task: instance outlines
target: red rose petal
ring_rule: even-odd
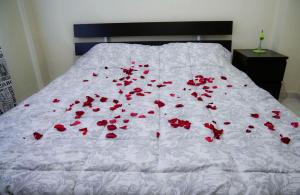
[[[191,125],[191,124],[192,123],[187,120],[183,120],[176,118],[175,118],[168,120],[168,121],[173,128],[175,128],[182,127],[186,129],[190,129]]]
[[[209,129],[213,132],[215,140],[216,139],[220,139],[221,135],[225,132],[224,131],[223,129],[217,129],[213,124],[209,123],[205,123],[204,126]]]
[[[88,129],[87,128],[86,128],[79,129],[80,133],[81,131],[83,135],[86,135],[88,131]]]
[[[152,114],[156,113],[152,110],[148,111],[148,114]]]
[[[224,125],[228,125],[232,123],[229,122],[224,122]]]
[[[138,118],[146,118],[146,116],[144,115],[139,115]]]
[[[213,138],[211,137],[207,137],[209,136],[205,137],[205,140],[208,142],[213,142]]]
[[[246,128],[246,133],[251,133],[251,130],[247,129]]]
[[[142,73],[147,74],[149,73],[149,70],[146,70]]]
[[[156,132],[156,137],[159,138],[160,136],[160,132]]]
[[[187,83],[187,85],[190,85],[195,86],[196,85],[194,81],[195,80],[189,80]]]
[[[264,125],[267,127],[268,127],[269,130],[275,131],[274,125],[270,122],[266,122]]]
[[[31,105],[29,104],[25,104],[24,107],[29,107]]]
[[[138,115],[138,113],[136,113],[132,112],[131,114],[130,112],[130,116],[134,117]]]
[[[37,132],[34,132],[33,135],[36,140],[40,140],[43,136],[43,135]]]
[[[93,112],[97,112],[100,111],[100,108],[95,108],[94,107]]]
[[[154,103],[158,105],[159,108],[163,107],[164,105],[165,107],[165,103],[159,100],[155,100]]]
[[[254,113],[250,115],[252,116],[251,117],[255,118],[259,118],[259,114],[255,113]]]
[[[61,101],[59,99],[55,98],[55,100],[54,98],[52,102],[55,103],[59,103]]]
[[[79,121],[74,121],[74,122],[69,125],[71,126],[75,126],[81,124],[81,122]]]
[[[110,131],[113,131],[117,129],[118,128],[114,125],[107,125],[107,129]]]
[[[206,104],[206,108],[213,110],[216,110],[218,108],[216,106],[211,103],[210,102],[207,106]]]
[[[299,123],[297,122],[291,122],[291,124],[294,128],[298,128],[299,127]]]
[[[61,132],[65,131],[67,129],[63,126],[65,125],[59,124],[57,124],[53,127],[56,129]]]
[[[126,126],[121,126],[120,129],[127,130],[127,126],[125,125]]]
[[[100,102],[106,102],[108,98],[104,97],[101,97],[100,100]]]
[[[107,120],[100,120],[102,121],[98,121],[97,124],[99,126],[106,126],[108,124]]]
[[[227,77],[223,76],[221,76],[222,81],[223,80],[227,80]]]
[[[82,117],[85,113],[84,111],[76,111],[75,114],[76,114],[75,119],[78,119]]]
[[[125,119],[124,118],[123,123],[128,123],[129,121],[129,119]]]
[[[289,144],[290,142],[290,138],[288,137],[284,137],[281,135],[280,134],[281,139],[281,143],[282,142],[286,144]]]
[[[253,129],[255,127],[253,125],[249,125],[248,128]]]
[[[91,74],[95,77],[97,77],[99,75],[96,73]]]
[[[106,138],[111,139],[113,139],[117,137],[117,135],[113,133],[107,133],[106,136]]]
[[[116,123],[118,121],[114,119],[112,120],[110,120],[109,123],[112,124]]]
[[[178,104],[174,107],[179,108],[181,108],[185,106],[182,104]]]
[[[197,98],[198,95],[197,92],[193,92],[192,94],[191,92],[191,95]]]

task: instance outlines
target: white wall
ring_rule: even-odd
[[[300,93],[300,0],[280,0],[278,3],[274,20],[277,22],[274,29],[274,33],[272,47],[275,50],[283,53],[289,56],[288,64],[286,70],[284,80],[284,84],[288,91],[293,93],[297,92]]]
[[[257,40],[258,32],[263,28],[266,33],[266,46],[270,46],[273,26],[273,21],[277,0],[228,0],[224,1],[220,0],[83,0],[32,0],[36,14],[37,22],[40,28],[42,45],[45,55],[50,77],[52,79],[65,72],[72,64],[75,58],[74,56],[73,33],[72,28],[74,23],[113,22],[156,21],[220,20],[234,20],[233,45],[234,48],[249,48],[257,46]]]
[[[264,29],[266,36],[264,47],[274,49],[290,57],[284,81],[286,91],[300,91],[300,82],[298,78],[300,74],[300,61],[298,53],[300,36],[299,29],[299,0],[228,0],[224,1],[220,0],[17,0],[25,3],[25,10],[27,14],[28,26],[32,33],[33,44],[36,50],[36,60],[39,67],[40,75],[43,83],[48,83],[59,75],[63,74],[73,63],[76,58],[74,52],[73,24],[77,23],[126,22],[161,21],[186,21],[209,20],[234,20],[233,43],[233,48],[253,48],[257,46],[257,36],[260,30]],[[16,0],[0,0],[1,4],[0,6],[1,12],[0,22],[7,26],[6,30],[0,29],[1,36],[0,40],[4,42],[7,48],[14,47],[17,51],[10,49],[7,56],[11,62],[11,69],[16,86],[16,92],[19,100],[32,94],[37,88],[36,79],[32,74],[33,70],[29,67],[30,61],[23,34],[23,29],[21,28],[19,15],[15,3]],[[18,58],[14,57],[20,53],[22,49],[22,55]],[[24,63],[18,68],[20,60]],[[12,44],[8,43],[8,39],[12,39]],[[26,83],[23,81],[29,79]],[[13,31],[12,35],[9,31]]]
[[[8,66],[8,68],[11,74],[16,96],[18,102],[22,100],[31,95],[38,90],[37,82],[32,65],[31,57],[29,51],[23,27],[21,18],[19,12],[18,6],[16,0],[0,0],[0,44],[3,48],[4,53]]]

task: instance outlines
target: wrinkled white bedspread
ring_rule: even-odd
[[[99,44],[79,59],[69,71],[52,82],[41,91],[27,99],[18,106],[0,117],[0,194],[126,194],[300,194],[300,130],[297,124],[300,120],[264,90],[259,88],[244,74],[230,64],[230,53],[218,44],[179,43],[160,46],[149,46],[122,44]],[[63,125],[65,130],[58,131],[54,126],[58,124]],[[83,115],[75,117],[77,111],[84,111]],[[86,102],[86,96],[93,98]],[[129,67],[134,67],[132,73]],[[114,135],[116,138],[106,138]],[[97,125],[98,120],[103,122]]]

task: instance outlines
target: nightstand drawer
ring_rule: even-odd
[[[257,82],[280,82],[283,80],[286,64],[286,60],[284,59],[282,60],[275,60],[277,61],[271,60],[249,60],[246,65],[243,66],[245,70],[251,79]]]
[[[264,89],[270,93],[274,98],[278,99],[280,94],[281,86],[282,85],[280,81],[279,83],[256,83],[258,86]]]

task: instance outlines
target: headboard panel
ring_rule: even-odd
[[[133,23],[113,23],[91,24],[74,24],[74,37],[81,38],[108,37],[129,36],[150,36],[173,35],[232,35],[232,31],[233,21],[190,21],[188,22],[155,22]],[[231,40],[203,40],[197,41],[147,41],[121,42],[124,43],[136,43],[150,45],[161,45],[166,43],[175,42],[206,42],[219,43],[231,51]],[[78,43],[75,43],[75,55],[81,55],[85,53],[92,47],[101,42],[82,42]]]

